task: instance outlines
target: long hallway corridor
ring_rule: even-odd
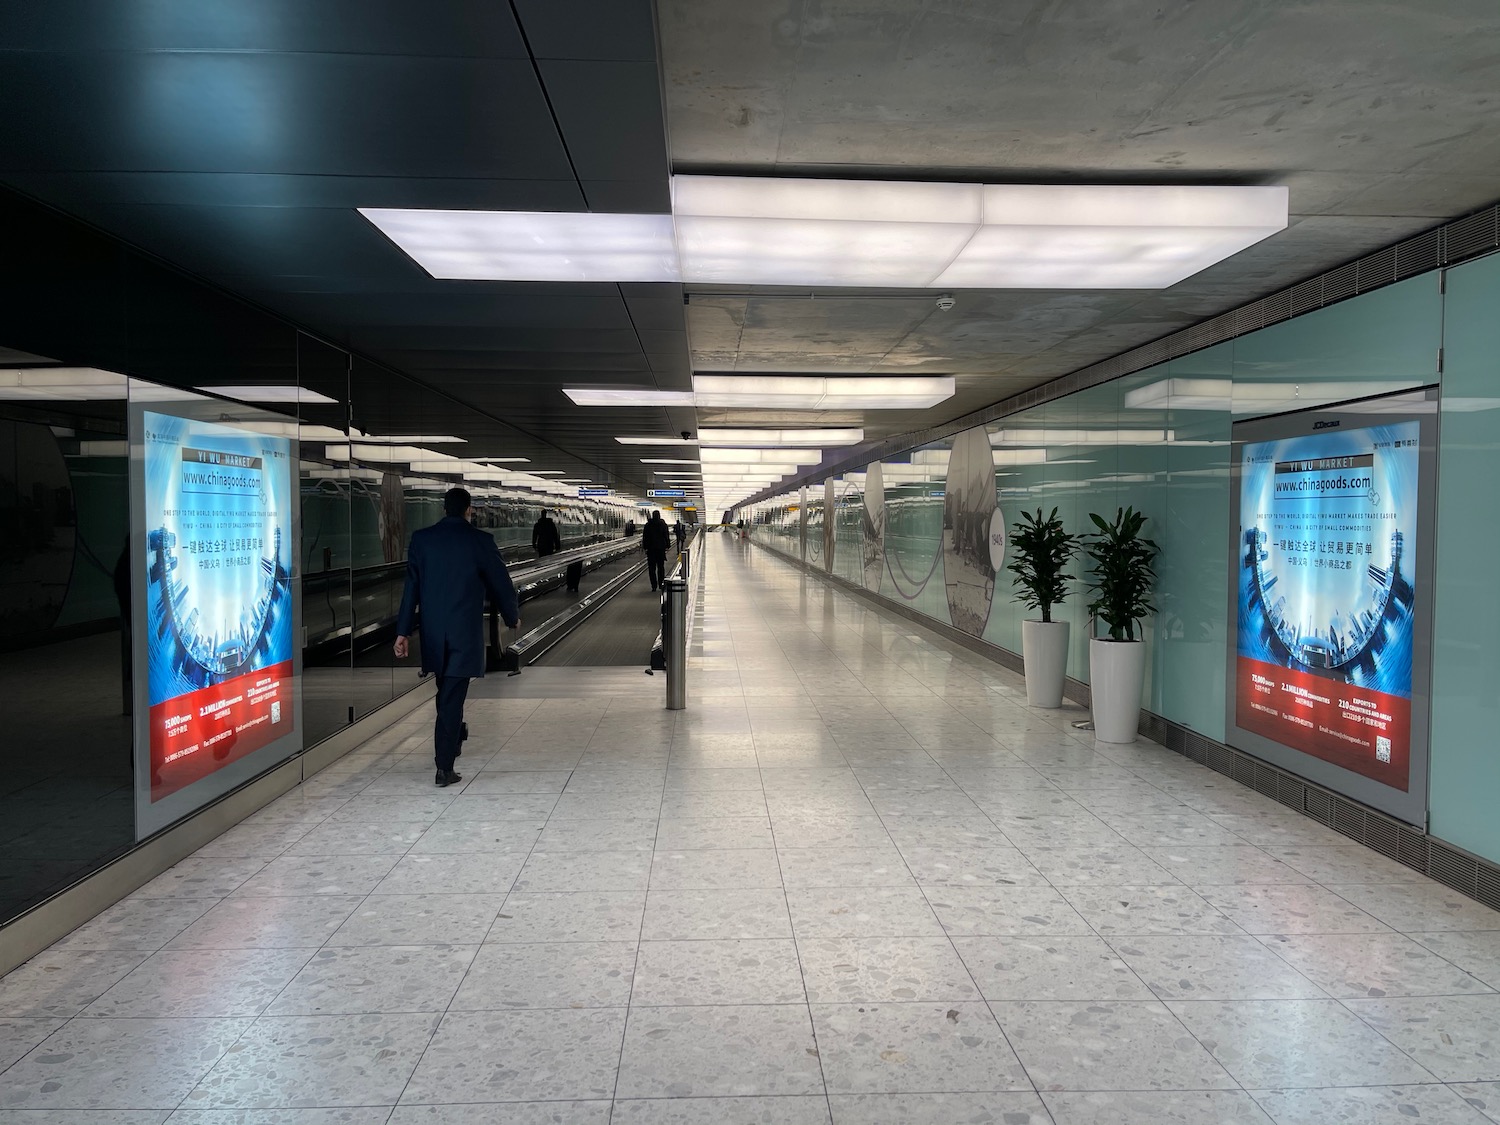
[[[1082,713],[1029,711],[1019,676],[725,535],[709,535],[687,711],[662,710],[662,680],[619,669],[540,668],[475,684],[461,787],[434,789],[426,707],[0,981],[0,1123],[260,1125],[893,1125],[916,1122],[1022,1125],[1295,1125],[1500,1122],[1500,915],[1157,745],[1097,746],[1068,725]]]

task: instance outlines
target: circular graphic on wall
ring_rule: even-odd
[[[997,573],[1004,554],[1004,524],[999,512],[993,454],[987,429],[978,427],[958,433],[951,448],[945,490],[942,541],[946,591],[952,625],[973,636],[981,636],[989,618]]]
[[[867,589],[878,591],[881,586],[885,563],[884,557],[885,543],[885,515],[883,475],[881,462],[875,462],[867,466],[863,498],[862,519],[863,566],[864,583]]]

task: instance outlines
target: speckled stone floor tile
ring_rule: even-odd
[[[676,1097],[823,1094],[824,1084],[806,1004],[768,1006],[711,1006],[632,1008],[626,1033],[616,1096],[622,1099]]]
[[[252,1025],[251,1019],[74,1019],[0,1076],[0,1109],[174,1109]]]
[[[996,1021],[982,1002],[917,1003],[814,1005],[812,1011],[822,1063],[830,1094],[875,1094],[948,1090],[1031,1091],[1031,1084]]]
[[[1431,1122],[1446,1125],[1489,1125],[1491,1119],[1467,1103],[1453,1088],[1435,1085],[1388,1085],[1326,1089],[1254,1091],[1253,1096],[1272,1117],[1277,1125],[1406,1125]]]
[[[451,1011],[499,1011],[519,1009],[625,1007],[630,1001],[637,946],[634,941],[592,942],[568,942],[513,944],[491,943],[478,950],[451,1005]]]
[[[1106,942],[1094,935],[1080,936],[1013,936],[955,937],[952,942],[986,1000],[997,1001],[1047,1000],[1151,1000],[1154,994]]]
[[[806,1001],[797,946],[789,939],[727,939],[713,940],[642,941],[630,1001],[632,1006],[683,1006],[697,1004],[788,1004]]]
[[[1431,1082],[1432,1074],[1412,1060],[1413,1052],[1399,1050],[1337,1000],[1283,1000],[1279,1001],[1171,1001],[1168,1006],[1245,1089],[1259,1089]],[[1284,1049],[1289,1042],[1298,1044],[1295,1052]]]
[[[184,1108],[288,1108],[374,1105],[394,1105],[431,1040],[438,1016],[430,1014],[366,1014],[327,1016],[262,1016],[251,1024],[187,1097]]]

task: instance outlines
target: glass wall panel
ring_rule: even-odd
[[[134,843],[131,665],[129,655],[128,450],[125,425],[127,379],[103,370],[46,366],[46,358],[0,348],[6,367],[0,367],[0,732],[0,921],[7,920]]]
[[[1496,483],[1500,478],[1500,254],[1449,271],[1445,315],[1445,364],[1441,400],[1430,759],[1430,829],[1439,836],[1485,857],[1500,860],[1500,819],[1495,816],[1495,794],[1500,791],[1500,756],[1495,753],[1495,733],[1500,723],[1500,600],[1495,597],[1495,561],[1500,558],[1500,520],[1496,520]]]

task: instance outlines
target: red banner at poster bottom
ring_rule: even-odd
[[[288,661],[185,694],[150,708],[151,801],[156,802],[293,731],[292,662]]]
[[[1409,788],[1410,699],[1364,690],[1342,681],[1241,657],[1237,661],[1236,723],[1240,728],[1405,792]]]

